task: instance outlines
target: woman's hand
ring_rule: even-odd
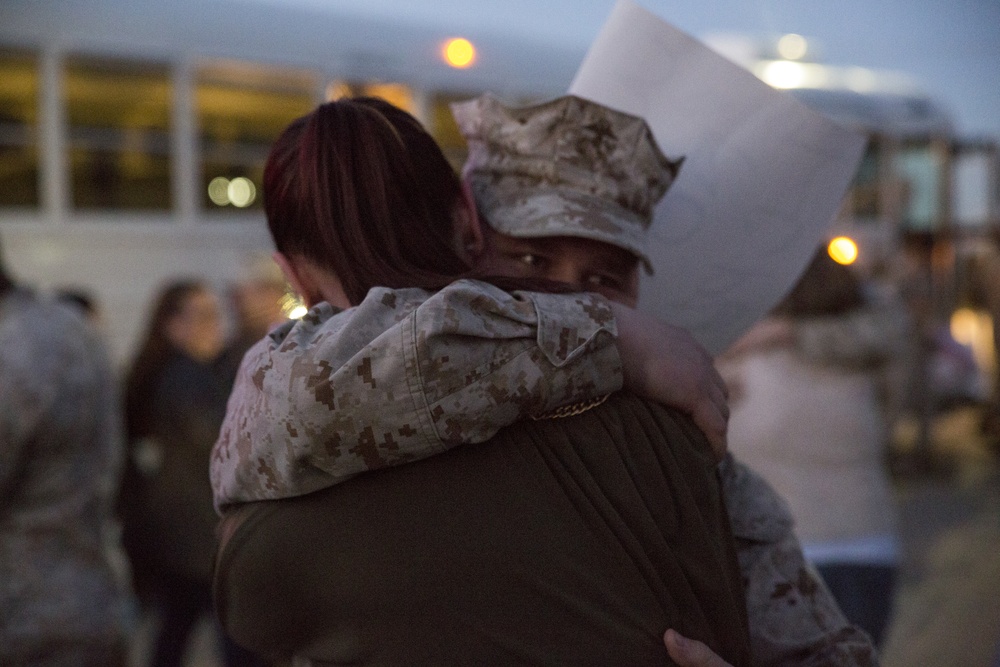
[[[727,389],[708,352],[685,329],[662,322],[651,316],[617,303],[611,303],[618,326],[618,347],[622,362],[625,387],[645,397],[667,406],[676,408],[688,413],[706,436],[720,462],[726,453],[726,436],[729,413]]]
[[[671,658],[681,667],[733,667],[701,642],[683,637],[671,628],[664,633],[664,643]]]

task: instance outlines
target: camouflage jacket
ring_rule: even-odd
[[[433,294],[419,289],[372,289],[360,305],[342,312],[325,303],[315,306],[302,320],[285,324],[249,350],[241,364],[211,461],[211,476],[217,509],[235,503],[300,495],[336,484],[360,472],[425,458],[458,444],[485,441],[505,425],[577,400],[607,394],[622,387],[621,362],[614,342],[617,331],[609,305],[602,297],[586,294],[558,295],[528,292],[508,293],[480,281],[461,280]]]
[[[507,294],[481,283],[462,281],[431,297],[421,290],[373,290],[360,307],[338,314],[326,304],[315,307],[301,323],[281,328],[245,356],[213,456],[212,475],[217,505],[302,494],[328,486],[362,471],[424,458],[456,444],[484,441],[505,425],[562,404],[600,396],[621,387],[620,363],[610,335],[614,330],[610,312],[600,298],[580,295]],[[816,572],[804,560],[786,505],[763,479],[729,457],[720,468],[724,501],[730,514],[747,595],[753,665],[858,667],[876,664],[870,639],[847,622]]]
[[[86,651],[109,650],[123,641],[124,587],[112,568],[113,556],[121,557],[120,549],[108,549],[113,495],[116,487],[122,450],[116,383],[102,345],[80,316],[63,306],[41,301],[27,291],[15,289],[0,300],[0,664],[34,664],[43,655],[75,656],[74,665]]]
[[[723,498],[729,513],[746,594],[753,666],[758,667],[867,667],[877,665],[877,657],[870,638],[862,631],[848,622],[818,573],[806,560],[794,531],[793,522],[788,505],[763,478],[729,454],[720,466]]]
[[[825,316],[800,317],[791,320],[794,334],[794,348],[797,354],[810,363],[840,368],[869,370],[880,369],[908,354],[913,354],[916,330],[905,303],[893,293],[884,290],[870,293],[863,305],[837,317]]]

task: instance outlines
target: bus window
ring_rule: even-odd
[[[170,155],[169,137],[172,91],[168,67],[137,61],[75,56],[66,60],[64,72],[64,86],[69,132],[69,157],[72,187],[72,204],[77,209],[168,210],[171,206]]]
[[[419,116],[413,91],[411,87],[405,84],[389,82],[367,82],[361,83],[342,80],[335,80],[328,85],[326,91],[326,100],[331,101],[344,97],[357,96],[378,97],[414,115]]]
[[[857,222],[861,224],[874,223],[882,216],[882,194],[880,190],[880,185],[883,180],[882,176],[884,151],[879,141],[873,138],[869,142],[864,155],[849,191],[849,199],[851,212]]]
[[[944,218],[942,190],[942,175],[947,167],[934,141],[903,144],[895,155],[894,163],[895,169],[902,181],[902,222],[905,230],[918,232],[931,232],[940,231]]]
[[[39,203],[39,154],[37,140],[39,71],[37,56],[26,52],[0,50],[0,175],[0,207],[37,207]]]
[[[428,113],[427,126],[429,131],[441,147],[448,160],[457,170],[461,170],[467,155],[467,147],[465,139],[461,134],[452,114],[450,105],[455,102],[465,101],[477,96],[478,93],[436,93],[431,98]]]
[[[202,206],[205,210],[221,213],[261,209],[260,191],[266,157],[273,142],[291,121],[311,111],[317,102],[318,87],[311,73],[292,70],[279,70],[247,63],[208,63],[198,70],[195,93],[195,101],[200,140]]]
[[[1000,182],[1000,147],[994,142],[978,142],[976,143],[958,143],[953,149],[954,168],[952,175],[952,217],[958,227],[974,231],[995,230],[1000,218],[1000,192],[997,187]]]
[[[419,102],[411,87],[400,83],[359,82],[343,80],[334,80],[327,87],[326,94],[327,100],[335,100],[343,97],[364,95],[380,97],[416,116],[438,143],[451,164],[459,171],[464,162],[467,150],[465,140],[461,135],[451,113],[450,106],[451,102],[462,101],[475,97],[477,93],[450,93],[436,92],[420,97]]]

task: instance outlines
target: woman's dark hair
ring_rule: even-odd
[[[151,313],[144,338],[127,374],[125,386],[125,412],[126,432],[130,442],[148,435],[152,431],[151,406],[156,384],[167,360],[176,349],[167,336],[167,324],[175,316],[181,312],[191,296],[209,289],[205,283],[196,279],[185,279],[172,282],[161,289]]]
[[[861,306],[864,301],[860,282],[851,269],[834,261],[823,246],[818,249],[798,282],[792,290],[773,310],[772,314],[795,318],[834,315],[842,314]]]
[[[263,197],[269,228],[277,250],[287,255],[301,255],[337,275],[350,302],[359,303],[374,286],[439,288],[470,270],[453,247],[455,235],[453,213],[461,192],[460,180],[436,143],[415,118],[381,99],[361,97],[327,103],[289,125],[273,146],[264,170]]]

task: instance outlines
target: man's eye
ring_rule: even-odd
[[[586,285],[593,287],[602,287],[616,289],[622,289],[623,285],[621,280],[611,275],[599,274],[589,274],[585,279]]]

